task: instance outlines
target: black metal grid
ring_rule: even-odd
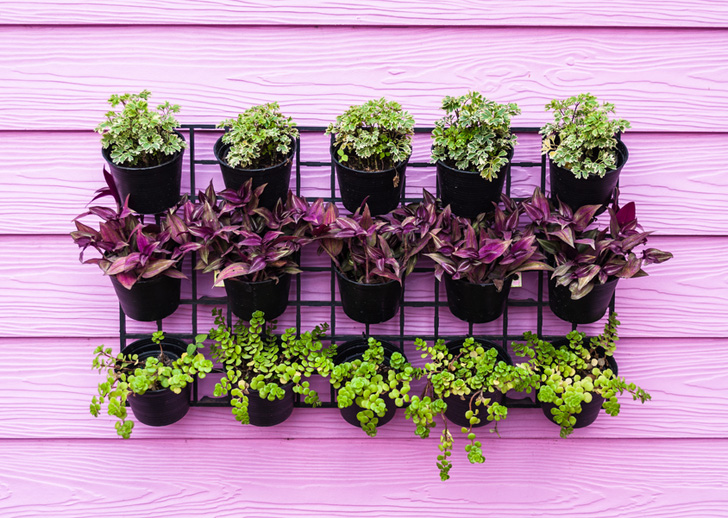
[[[305,322],[302,312],[306,307],[330,307],[330,332],[328,336],[332,343],[342,343],[362,336],[353,334],[336,333],[336,308],[341,306],[341,302],[335,299],[335,277],[332,267],[308,266],[301,264],[300,268],[304,273],[300,274],[296,283],[295,294],[289,302],[289,307],[295,307],[296,328],[300,330]],[[374,333],[377,339],[399,344],[399,349],[404,352],[404,344],[417,338],[432,341],[442,338],[448,340],[463,338],[462,334],[456,335],[440,335],[440,310],[447,307],[447,302],[439,298],[439,282],[433,277],[433,298],[427,301],[405,301],[406,279],[404,280],[399,315],[399,334]],[[522,334],[509,333],[508,309],[512,307],[534,307],[537,314],[537,336],[544,338],[556,338],[543,335],[544,309],[548,307],[548,302],[544,300],[544,272],[538,272],[537,298],[522,300],[508,299],[506,308],[502,317],[502,333],[498,335],[478,334],[477,339],[500,342],[504,350],[511,341],[522,339]],[[198,296],[198,273],[193,269],[190,276],[191,298],[181,299],[180,305],[191,305],[190,333],[168,333],[167,336],[190,340],[199,333],[198,325],[199,307],[226,306],[226,297]],[[190,196],[194,198],[197,192],[196,177],[196,166],[217,164],[216,160],[197,159],[196,134],[203,132],[221,132],[213,124],[189,124],[181,127],[189,132],[188,145],[189,159]],[[340,202],[341,198],[336,196],[336,182],[334,165],[330,159],[323,161],[301,161],[301,141],[299,137],[296,141],[294,193],[301,196],[301,167],[331,167],[329,196],[323,197],[325,201]],[[330,272],[330,300],[302,300],[301,287],[307,272]],[[433,333],[405,334],[407,308],[430,307],[434,309]],[[512,162],[512,167],[539,168],[541,191],[546,192],[546,156],[541,154],[538,161],[528,161]],[[227,406],[228,402],[221,398],[199,397],[198,382],[194,381],[192,406]],[[147,333],[127,333],[126,317],[120,307],[120,343],[122,349],[129,339],[147,338]],[[506,398],[505,405],[509,407],[538,407],[531,398],[519,399]],[[513,127],[512,132],[518,134],[536,134],[540,127]],[[298,126],[300,133],[323,133],[326,128],[315,126]],[[435,167],[430,162],[410,162],[408,168]],[[408,203],[422,199],[406,197],[406,183],[402,190],[402,202]],[[505,192],[509,197],[511,193],[511,175],[509,171],[504,188]],[[432,132],[433,127],[417,127],[414,133],[427,134]],[[434,267],[416,267],[414,272],[434,272]],[[474,336],[473,323],[468,323],[467,336]],[[335,406],[332,388],[330,403],[324,402],[323,407]],[[370,325],[366,323],[364,335],[369,337]],[[295,406],[307,406],[297,397]],[[233,319],[229,307],[227,313],[228,323]],[[609,311],[614,311],[615,300],[613,296]],[[157,321],[157,329],[162,330],[162,321]],[[439,198],[439,188],[435,191]],[[574,323],[572,330],[578,328]]]

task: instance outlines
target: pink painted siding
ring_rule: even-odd
[[[450,516],[460,511],[519,517],[725,517],[728,498],[727,434],[728,344],[728,178],[728,81],[726,40],[727,4],[719,1],[559,2],[381,2],[286,1],[281,3],[129,1],[115,2],[0,1],[0,275],[0,516],[234,516],[239,517]],[[558,440],[558,430],[534,410],[516,409],[495,435],[484,434],[485,466],[469,466],[457,444],[452,481],[440,483],[434,463],[437,439],[419,440],[401,413],[372,440],[341,421],[335,410],[297,409],[287,423],[270,429],[242,428],[225,409],[193,408],[182,422],[161,430],[138,425],[130,442],[117,439],[109,418],[92,419],[87,408],[98,378],[90,368],[91,350],[100,343],[118,345],[118,306],[109,282],[93,267],[81,265],[67,232],[101,182],[98,137],[89,130],[102,118],[109,93],[151,88],[155,99],[181,103],[183,123],[214,123],[254,103],[276,100],[302,124],[325,124],[350,104],[383,95],[402,102],[424,126],[438,118],[440,97],[474,88],[497,100],[518,102],[523,110],[515,125],[540,125],[547,119],[542,107],[549,98],[587,91],[616,103],[619,115],[631,120],[635,131],[625,134],[631,157],[622,177],[623,199],[637,201],[640,221],[655,232],[654,245],[674,252],[675,259],[652,269],[650,277],[619,283],[617,303],[624,335],[618,354],[620,373],[648,389],[654,399],[645,405],[626,401],[619,418],[602,417],[567,440]],[[328,168],[305,168],[302,172],[305,195],[323,195],[329,183]],[[308,275],[301,281],[304,299],[327,300],[329,274]],[[408,333],[426,332],[433,325],[430,311],[407,307]],[[432,167],[408,172],[408,193],[435,187]],[[304,160],[327,159],[326,139],[306,134],[303,143]],[[416,274],[407,283],[408,301],[430,296],[432,280]],[[533,310],[511,310],[511,329],[524,330],[535,327]],[[524,195],[534,187],[533,172],[514,169],[514,193]],[[538,153],[538,139],[524,135],[515,159],[533,159]],[[188,330],[189,316],[184,308],[164,323],[167,331]],[[425,160],[430,146],[425,135],[415,142],[415,159]],[[329,308],[305,313],[306,325],[327,320]],[[198,138],[199,157],[208,158],[213,135]],[[445,332],[465,332],[465,325],[444,315]],[[214,166],[201,166],[198,186],[218,175]],[[547,315],[546,332],[565,330],[565,326]],[[476,333],[497,331],[498,323],[476,326]],[[394,332],[396,324],[381,324],[373,332]],[[512,296],[533,296],[529,283]],[[130,322],[131,330],[142,332],[152,327]],[[150,459],[160,459],[161,470],[150,469]],[[307,265],[323,261],[307,252]],[[290,310],[280,321],[293,324]]]

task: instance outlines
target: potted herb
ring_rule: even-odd
[[[427,381],[421,396],[413,396],[404,414],[416,425],[415,434],[423,438],[429,437],[430,430],[437,425],[436,420],[440,420],[444,426],[440,436],[440,443],[437,464],[442,480],[448,480],[452,464],[449,459],[452,451],[453,437],[449,429],[448,420],[461,427],[468,440],[465,448],[469,461],[474,464],[484,462],[481,442],[477,440],[474,428],[483,426],[492,421],[498,422],[507,416],[507,408],[502,405],[505,393],[509,390],[530,391],[535,383],[535,375],[528,370],[514,365],[505,351],[492,342],[478,343],[473,337],[446,343],[440,339],[431,347],[423,339],[416,339],[415,345],[427,362],[423,370]]]
[[[213,358],[222,364],[224,376],[215,386],[214,395],[219,397],[230,394],[233,414],[240,423],[258,426],[272,426],[284,421],[292,414],[294,393],[304,396],[304,402],[315,407],[321,405],[317,392],[311,388],[308,379],[315,374],[327,376],[331,368],[331,350],[323,348],[321,341],[324,337],[329,325],[322,324],[298,336],[295,328],[287,329],[280,337],[273,334],[275,326],[267,325],[262,312],[256,311],[250,320],[249,327],[239,320],[231,330],[227,325],[220,309],[214,309],[213,313],[217,327],[210,330],[209,338],[213,340],[211,347]]]
[[[613,357],[616,348],[618,319],[616,313],[612,313],[605,325],[604,332],[598,336],[587,339],[584,333],[572,331],[560,345],[542,340],[529,331],[523,335],[527,343],[520,344],[514,343],[514,350],[519,354],[530,358],[528,366],[540,377],[537,396],[545,415],[553,422],[561,427],[560,437],[567,437],[577,428],[585,427],[593,423],[602,408],[611,416],[619,415],[620,408],[618,396],[626,391],[632,394],[634,400],[639,400],[643,403],[651,398],[647,392],[617,375],[617,365]]]
[[[385,424],[393,418],[397,407],[401,407],[409,400],[410,382],[421,375],[421,371],[411,366],[401,352],[390,343],[378,341],[372,337],[345,342],[338,348],[329,380],[336,391],[336,398],[342,417],[350,424],[361,427],[364,432],[373,438],[377,433],[377,427]]]
[[[128,418],[126,406],[128,402],[136,419],[149,426],[164,426],[179,421],[188,412],[190,399],[190,385],[196,376],[203,378],[212,371],[213,364],[198,350],[203,347],[204,335],[197,336],[195,343],[187,345],[178,339],[164,337],[163,332],[159,331],[153,334],[151,339],[137,340],[126,347],[117,355],[112,355],[111,348],[97,347],[94,352],[93,368],[105,375],[104,380],[98,384],[98,395],[93,397],[90,409],[92,416],[98,417],[102,406],[107,405],[107,414],[120,419],[115,425],[118,435],[126,439],[130,437],[135,423]]]
[[[151,94],[147,89],[138,94],[127,93],[120,95],[112,95],[108,101],[113,108],[121,107],[120,111],[108,111],[105,120],[94,129],[102,135],[102,154],[108,165],[122,200],[129,196],[129,208],[143,214],[154,214],[159,213],[176,204],[180,197],[181,169],[185,142],[183,136],[174,129],[180,125],[174,115],[180,108],[167,102],[158,106],[156,110],[151,110],[147,104]]]
[[[273,210],[278,199],[285,199],[289,189],[290,176],[298,131],[294,122],[280,112],[278,103],[274,102],[251,107],[236,118],[223,120],[216,126],[227,130],[214,144],[215,157],[221,169],[226,189],[238,190],[247,180],[252,179],[254,189],[262,185],[267,185],[259,200],[260,206]]]
[[[594,217],[600,205],[588,205],[573,211],[565,204],[559,201],[557,209],[537,188],[530,200],[524,202],[524,208],[531,221],[530,229],[539,236],[538,242],[554,269],[549,281],[549,305],[554,314],[564,320],[578,324],[584,324],[597,321],[604,315],[615,291],[618,280],[646,276],[642,266],[667,261],[673,254],[653,248],[635,250],[646,244],[651,232],[644,232],[637,221],[635,203],[631,202],[620,208],[616,196],[613,205],[609,208],[610,222],[608,227],[600,229]]]
[[[436,122],[432,135],[433,142],[431,160],[437,167],[437,179],[443,205],[450,205],[453,213],[459,216],[474,218],[479,214],[493,209],[493,202],[499,202],[506,176],[510,173],[510,166],[517,137],[510,132],[510,118],[521,111],[515,103],[501,104],[486,99],[479,92],[470,92],[458,97],[446,96],[441,103],[446,115]]]
[[[310,207],[306,201],[289,192],[286,201],[279,200],[272,211],[259,206],[259,199],[266,186],[253,189],[252,179],[248,179],[238,191],[229,189],[216,193],[211,183],[205,191],[198,194],[197,204],[189,203],[185,210],[186,223],[189,233],[196,241],[184,249],[198,251],[198,261],[195,268],[207,273],[216,272],[218,283],[223,281],[228,299],[228,304],[234,314],[244,320],[249,320],[255,310],[261,310],[273,320],[284,312],[288,304],[291,275],[300,272],[296,259],[297,253],[310,239],[307,234],[309,224],[305,221]]]
[[[619,137],[631,125],[624,119],[609,119],[609,114],[615,112],[614,104],[604,102],[600,105],[596,97],[588,93],[560,100],[552,100],[545,108],[553,112],[554,122],[545,124],[540,132],[543,136],[542,153],[549,156],[550,183],[552,199],[558,199],[575,210],[581,206],[594,204],[605,206],[610,202],[621,171],[628,159],[628,150]]]
[[[172,208],[160,219],[160,223],[145,223],[142,217],[134,213],[128,208],[128,196],[124,205],[113,208],[95,206],[73,220],[77,229],[70,234],[74,241],[81,249],[80,261],[85,264],[97,264],[105,275],[109,276],[124,313],[134,320],[145,321],[160,320],[172,314],[178,308],[180,299],[180,280],[187,277],[179,270],[191,238],[186,234],[183,220],[177,213],[179,207]],[[95,216],[100,219],[98,231],[78,220],[87,216]],[[100,253],[99,257],[84,260],[84,253],[89,247]]]
[[[353,213],[366,199],[372,215],[377,215],[392,211],[399,203],[404,182],[406,166],[412,151],[411,144],[414,127],[414,118],[397,103],[383,98],[377,100],[371,100],[359,106],[352,106],[327,128],[326,133],[333,135],[331,154],[335,167],[340,191],[344,207]]]
[[[505,309],[513,277],[520,272],[551,269],[543,262],[545,258],[538,249],[535,236],[528,230],[522,231],[518,229],[519,216],[522,210],[519,204],[502,195],[504,211],[495,205],[493,214],[481,214],[475,221],[450,215],[447,209],[441,214],[440,227],[441,231],[432,237],[431,252],[424,254],[435,261],[435,277],[440,281],[444,279],[450,311],[459,319],[472,323],[481,323],[493,321],[501,316]]]

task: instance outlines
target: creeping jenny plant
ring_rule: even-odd
[[[106,120],[98,125],[94,130],[102,134],[102,145],[104,149],[111,148],[110,154],[112,162],[118,165],[133,167],[149,167],[161,164],[185,147],[185,143],[173,130],[180,125],[174,115],[181,107],[166,102],[158,106],[156,111],[150,110],[147,101],[151,94],[147,89],[138,94],[127,93],[120,95],[112,95],[108,101],[113,108],[121,106],[121,111],[110,111],[105,114]]]
[[[142,395],[149,391],[168,389],[178,394],[190,383],[194,382],[194,374],[203,379],[213,369],[213,363],[197,350],[203,346],[206,335],[197,335],[195,343],[189,345],[187,351],[179,358],[173,361],[165,354],[161,344],[164,339],[163,333],[160,331],[153,333],[152,340],[160,346],[160,355],[148,357],[145,362],[141,362],[137,355],[112,354],[111,348],[106,348],[102,345],[97,347],[94,352],[93,368],[106,375],[105,379],[98,386],[98,395],[93,397],[90,407],[91,414],[95,417],[99,415],[102,405],[106,404],[108,415],[117,417],[119,421],[115,425],[118,435],[126,439],[130,437],[134,424],[128,417],[126,402],[131,394]]]
[[[246,169],[260,169],[274,166],[283,162],[291,155],[293,141],[298,135],[295,122],[289,117],[284,116],[279,110],[279,104],[275,102],[254,106],[245,111],[235,119],[225,119],[216,126],[230,129],[222,137],[222,143],[230,145],[225,159],[230,166]]]
[[[335,123],[329,125],[325,134],[334,134],[334,147],[337,151],[339,161],[353,169],[365,171],[381,171],[393,168],[397,164],[406,160],[412,152],[411,144],[414,127],[414,118],[396,102],[383,99],[370,100],[362,105],[350,107],[346,112],[338,116]]]
[[[477,92],[470,92],[465,95],[457,97],[446,96],[442,102],[442,108],[447,114],[436,122],[433,132],[432,162],[443,161],[446,165],[465,171],[475,171],[488,181],[494,180],[502,167],[508,163],[508,155],[516,143],[516,136],[510,133],[510,117],[521,113],[516,103],[500,104],[487,99]]]
[[[617,134],[623,132],[630,127],[629,122],[623,119],[610,120],[608,114],[614,112],[615,108],[613,104],[604,102],[601,106],[596,97],[588,93],[570,97],[564,100],[552,100],[545,108],[554,112],[554,122],[545,124],[540,132],[543,136],[542,154],[547,153],[558,166],[571,170],[576,178],[585,178],[595,175],[601,177],[605,176],[606,172],[617,168]]]
[[[423,339],[416,339],[415,344],[427,361],[424,369],[427,381],[421,396],[413,396],[405,414],[416,425],[415,434],[423,438],[429,437],[430,430],[437,425],[435,419],[440,418],[444,426],[441,433],[437,465],[442,480],[448,480],[452,464],[449,459],[452,452],[453,438],[444,415],[448,409],[448,400],[458,397],[468,402],[468,409],[462,417],[470,423],[461,429],[468,439],[465,449],[470,463],[481,463],[485,461],[481,442],[477,440],[473,427],[479,425],[483,419],[497,422],[507,417],[507,408],[496,401],[509,390],[530,391],[535,385],[536,377],[531,371],[518,365],[511,365],[498,358],[498,349],[485,347],[471,338],[467,338],[461,348],[455,351],[450,351],[443,340],[439,340],[431,347]]]
[[[283,399],[285,395],[284,385],[291,384],[293,392],[304,395],[304,402],[315,407],[321,405],[317,392],[310,388],[308,378],[315,374],[327,376],[332,365],[330,349],[324,349],[321,342],[328,328],[328,324],[322,324],[298,336],[296,328],[289,328],[279,337],[273,334],[275,326],[270,323],[267,327],[263,312],[257,310],[251,318],[249,327],[239,320],[231,330],[227,325],[221,309],[213,309],[216,327],[210,330],[209,337],[214,341],[211,347],[213,358],[221,363],[225,374],[213,391],[215,396],[231,395],[232,413],[241,424],[249,424],[248,401],[250,390],[257,391],[260,398],[272,401]]]
[[[519,354],[530,358],[529,365],[540,378],[537,396],[540,403],[550,403],[554,405],[551,411],[554,422],[561,426],[560,437],[566,437],[573,432],[577,414],[581,413],[583,404],[590,403],[595,394],[604,398],[602,408],[611,416],[619,415],[620,407],[618,396],[626,391],[632,394],[634,401],[639,399],[642,403],[652,398],[647,392],[632,383],[627,383],[623,377],[618,377],[608,364],[607,358],[613,355],[616,349],[618,320],[616,313],[612,313],[605,325],[604,332],[598,336],[587,339],[584,333],[573,331],[567,335],[569,342],[567,346],[558,348],[529,332],[524,334],[525,344],[513,343],[514,350]]]

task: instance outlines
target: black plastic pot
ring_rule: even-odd
[[[139,321],[153,321],[160,320],[174,313],[179,305],[181,284],[180,279],[160,275],[150,279],[143,279],[136,282],[129,291],[114,276],[110,278],[123,311],[129,318]]]
[[[336,355],[333,360],[336,365],[356,360],[362,358],[364,353],[368,348],[368,339],[361,338],[346,342],[338,346]],[[363,409],[355,403],[348,407],[340,409],[340,412],[345,421],[356,427],[361,427],[360,423],[356,415]],[[385,395],[384,399],[386,407],[386,411],[384,417],[378,417],[378,428],[389,422],[394,416],[397,408],[395,402]],[[392,344],[385,341],[379,341],[384,349],[385,362],[389,362],[394,352],[401,352]]]
[[[492,212],[494,208],[493,202],[499,203],[506,177],[510,174],[511,162],[514,152],[512,148],[508,155],[508,163],[499,170],[496,178],[491,181],[482,178],[478,172],[458,170],[440,161],[436,163],[438,185],[443,206],[450,205],[454,214],[471,219],[484,212]]]
[[[352,169],[340,163],[337,159],[337,150],[331,147],[331,156],[335,166],[338,183],[344,207],[352,213],[356,211],[367,197],[367,204],[372,215],[378,215],[388,213],[399,205],[404,184],[406,167],[409,159],[397,164],[394,168],[383,171],[369,172]]]
[[[349,279],[336,269],[336,275],[343,308],[346,315],[353,320],[365,324],[374,324],[384,322],[394,317],[399,309],[402,292],[402,286],[399,282],[392,280],[385,283],[375,284],[360,283]]]
[[[222,143],[222,135],[214,144],[214,155],[220,167],[226,188],[238,190],[247,180],[252,179],[252,185],[254,189],[264,184],[268,184],[261,195],[259,202],[260,206],[273,210],[279,198],[285,200],[289,189],[291,172],[295,150],[295,139],[292,139],[291,153],[283,162],[277,165],[260,169],[245,169],[229,166],[225,158],[231,145]]]
[[[614,277],[603,284],[596,284],[590,293],[578,300],[572,300],[568,286],[556,286],[555,279],[549,279],[549,305],[553,313],[562,320],[577,324],[586,324],[594,322],[603,317],[612,299],[619,279]]]
[[[510,278],[505,281],[502,289],[499,293],[493,283],[474,284],[462,279],[454,280],[449,276],[445,275],[445,284],[449,309],[455,317],[470,323],[483,323],[495,320],[501,316],[505,309],[511,286],[512,279]]]
[[[292,413],[294,406],[294,401],[293,384],[289,383],[283,387],[285,392],[285,397],[281,400],[276,399],[272,401],[260,398],[258,391],[250,389],[248,396],[248,406],[249,424],[261,427],[273,426],[284,422]]]
[[[596,420],[601,410],[604,399],[602,396],[592,392],[592,401],[589,403],[582,403],[582,409],[579,414],[575,414],[576,422],[573,428],[582,428],[590,425]],[[553,416],[551,410],[557,406],[550,403],[542,403],[541,407],[544,414],[551,422],[554,422]],[[618,373],[618,366],[613,357],[609,356],[607,359],[608,366],[613,370],[615,377]],[[568,340],[563,339],[552,341],[554,346],[560,347],[568,344]]]
[[[472,395],[463,396],[455,395],[451,395],[443,399],[447,405],[447,409],[444,414],[450,422],[462,427],[470,427],[469,420],[465,418],[465,414],[470,408],[470,399]],[[485,347],[497,349],[499,359],[512,366],[512,360],[506,351],[500,346],[493,342],[486,340],[475,340]],[[488,424],[486,407],[480,405],[476,406],[473,402],[473,410],[479,409],[478,416],[482,421],[473,427],[481,427]],[[499,391],[488,392],[482,394],[484,398],[490,398],[492,402],[502,403],[505,395]],[[446,345],[451,353],[455,354],[463,345],[465,339],[459,339],[448,342]]]
[[[111,174],[122,201],[123,202],[129,194],[129,208],[141,214],[155,214],[160,213],[173,206],[179,201],[180,197],[181,174],[184,148],[163,163],[152,167],[130,167],[114,164],[111,160],[111,148],[102,149],[102,155],[107,162]],[[175,133],[184,141],[183,135],[175,131]]]
[[[150,426],[165,426],[176,422],[186,415],[190,406],[190,391],[191,385],[188,385],[177,394],[168,389],[149,391],[141,395],[131,394],[128,399],[132,411],[137,421]],[[133,342],[123,349],[122,353],[126,355],[137,354],[140,361],[145,362],[147,358],[160,355],[160,346],[156,344],[150,339],[143,339]],[[164,338],[161,344],[165,354],[173,361],[179,358],[187,349],[185,342],[172,338]]]
[[[281,315],[288,307],[291,278],[290,274],[284,274],[279,277],[278,283],[274,280],[268,280],[256,282],[250,282],[237,278],[224,279],[224,284],[227,296],[227,303],[233,314],[245,321],[249,321],[256,310],[264,312],[266,321],[270,321]]]
[[[628,159],[628,150],[620,140],[617,145],[617,168],[606,172],[605,177],[593,176],[583,179],[576,178],[570,170],[561,167],[550,161],[549,169],[550,173],[550,189],[552,200],[559,199],[574,210],[585,205],[601,205],[606,206],[612,199],[613,193],[618,182],[620,173]]]

